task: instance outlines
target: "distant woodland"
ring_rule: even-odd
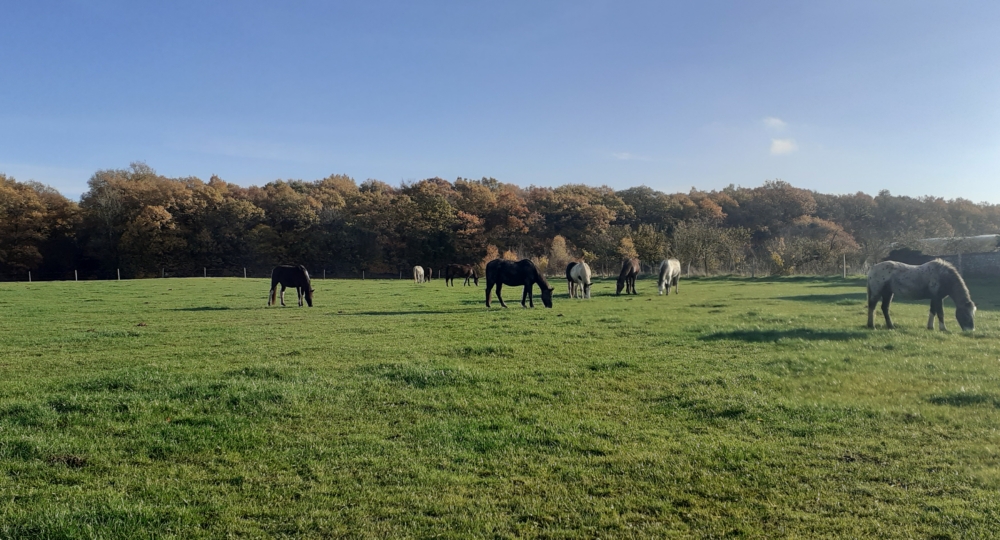
[[[551,274],[558,274],[569,260],[583,258],[598,271],[615,271],[623,258],[636,256],[649,266],[670,255],[697,272],[760,274],[820,273],[836,271],[844,259],[855,269],[884,257],[893,243],[905,244],[919,238],[1000,233],[1000,205],[927,197],[894,196],[889,193],[834,195],[800,189],[778,179],[753,188],[730,186],[721,190],[667,194],[644,186],[623,190],[574,184],[557,187],[522,187],[488,178],[446,180],[435,178],[394,186],[376,180],[356,181],[340,174],[314,181],[278,180],[259,187],[241,187],[218,178],[166,178],[141,162],[127,168],[97,171],[78,204],[45,185],[0,175],[0,279],[52,279],[100,279],[168,276],[243,275],[243,269],[261,278],[277,263],[304,264],[315,276],[325,270],[328,276],[397,275],[417,265],[438,269],[449,263],[480,264],[497,257],[532,258]]]

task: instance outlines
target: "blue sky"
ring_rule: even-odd
[[[109,1],[0,2],[0,171],[21,180],[35,179],[77,197],[94,171],[144,161],[165,176],[218,176],[244,186],[279,179],[317,179],[336,173],[387,181],[490,176],[520,185],[605,184],[618,189],[643,184],[668,192],[757,185],[771,178],[827,193],[890,192],[1000,202],[1000,2],[742,1],[393,2]]]

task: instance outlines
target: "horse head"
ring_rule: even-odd
[[[956,306],[956,317],[963,331],[973,331],[975,327],[974,322],[974,316],[977,308],[973,302],[970,300]]]
[[[547,308],[552,308],[552,296],[553,288],[544,286],[540,284],[541,294],[543,304]]]
[[[479,287],[478,286],[478,273],[474,271],[473,270],[472,276],[475,286]]]
[[[616,290],[616,295],[620,295],[620,294],[622,290],[625,286],[625,280],[623,277],[619,277],[617,281]]]
[[[306,293],[304,294],[305,298],[306,301],[309,307],[313,307],[312,298],[313,300],[313,294],[316,290],[310,287],[306,289]]]

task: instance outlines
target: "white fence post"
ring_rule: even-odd
[[[117,280],[121,281],[120,274],[120,269],[117,269]]]
[[[78,271],[76,270],[74,270],[74,281],[78,281]]]

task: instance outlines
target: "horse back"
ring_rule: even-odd
[[[572,281],[574,280],[574,276],[573,269],[577,266],[578,262],[570,262],[566,268],[566,276],[567,280]]]
[[[551,288],[533,263],[527,259],[515,262],[501,259],[496,259],[487,263],[486,272],[487,284],[500,283],[509,286],[529,285],[537,283],[547,288]]]
[[[939,281],[929,263],[917,266],[895,261],[884,261],[873,266],[868,274],[867,287],[869,299],[886,294],[891,294],[913,299],[924,299],[936,296],[940,288]]]
[[[311,288],[309,275],[304,266],[288,266],[284,265],[276,267],[272,270],[272,288],[279,283],[285,287],[305,288],[307,289]]]
[[[639,260],[634,258],[632,259],[628,259],[623,262],[620,274],[619,279],[620,280],[637,275],[639,271]]]

